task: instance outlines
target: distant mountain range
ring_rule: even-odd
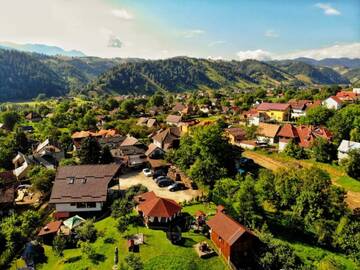
[[[50,56],[43,54],[21,52],[16,50],[0,49],[0,101],[32,99],[42,93],[49,97],[65,95],[69,93],[98,94],[108,93],[113,94],[151,94],[158,90],[174,92],[194,91],[200,89],[226,89],[230,91],[238,89],[251,89],[261,87],[272,87],[280,85],[297,86],[319,84],[359,84],[360,68],[356,67],[358,59],[335,59],[324,61],[329,65],[336,62],[346,64],[346,66],[335,65],[331,67],[319,64],[317,60],[310,59],[303,59],[263,62],[254,60],[236,61],[218,61],[185,57],[178,57],[162,60],[124,59],[117,58],[111,59],[106,59],[95,57],[82,57]]]
[[[42,44],[20,44],[9,42],[0,42],[0,48],[5,49],[12,49],[25,52],[31,52],[53,56],[58,55],[72,57],[82,57],[86,56],[85,54],[80,51],[75,50],[71,50],[67,51],[59,47],[46,45]]]
[[[360,68],[360,59],[340,58],[326,58],[321,60],[317,60],[309,58],[298,58],[293,60],[301,62],[316,66],[335,67],[340,67],[338,66],[349,68]]]

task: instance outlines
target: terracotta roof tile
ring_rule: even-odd
[[[62,222],[60,221],[53,221],[51,222],[50,222],[45,226],[42,228],[38,234],[38,236],[40,236],[50,234],[56,233],[60,228],[62,224]]]
[[[173,216],[181,211],[181,207],[179,204],[172,200],[163,198],[156,197],[152,199],[139,204],[138,208],[145,216],[154,217],[161,217],[168,218]]]
[[[222,212],[217,212],[217,214],[207,222],[207,225],[226,242],[231,246],[233,244],[245,233],[250,233],[248,234],[255,235],[250,231],[244,226],[240,224]]]

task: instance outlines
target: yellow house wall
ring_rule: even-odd
[[[272,119],[274,120],[281,121],[287,120],[288,112],[289,111],[260,111],[258,112],[264,113]]]

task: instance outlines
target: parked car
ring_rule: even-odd
[[[194,190],[198,190],[198,186],[197,185],[195,182],[191,182],[191,188]]]
[[[157,183],[162,180],[167,179],[169,179],[165,176],[161,176],[157,177],[154,181],[156,182],[154,183]]]
[[[153,177],[153,179],[155,179],[160,176],[166,176],[167,173],[165,171],[161,170],[156,170],[158,171],[154,172]]]
[[[180,190],[185,190],[186,188],[185,184],[183,183],[176,182],[172,185],[168,186],[168,190],[172,192],[174,192]]]
[[[144,175],[148,177],[152,176],[152,171],[148,168],[147,168],[143,169],[143,171]]]
[[[171,185],[174,184],[174,181],[170,179],[164,179],[162,180],[161,180],[156,184],[160,187],[166,187]]]

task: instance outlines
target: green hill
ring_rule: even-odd
[[[210,88],[214,89],[227,88],[234,89],[242,87],[249,87],[262,85],[273,86],[282,83],[293,83],[298,81],[295,77],[279,69],[268,64],[254,60],[248,60],[240,62],[236,61],[216,61],[183,57],[170,58],[172,59],[142,61],[134,63],[124,63],[117,66],[100,76],[86,87],[83,92],[90,91],[94,91],[98,93],[139,94],[149,94],[154,92],[159,89],[175,92],[190,91],[199,89]]]
[[[280,69],[296,77],[300,80],[306,83],[319,84],[348,84],[349,80],[341,75],[333,69],[327,67],[317,66],[313,66],[309,64],[303,62],[290,60],[286,60],[282,61],[272,61],[269,63]]]

